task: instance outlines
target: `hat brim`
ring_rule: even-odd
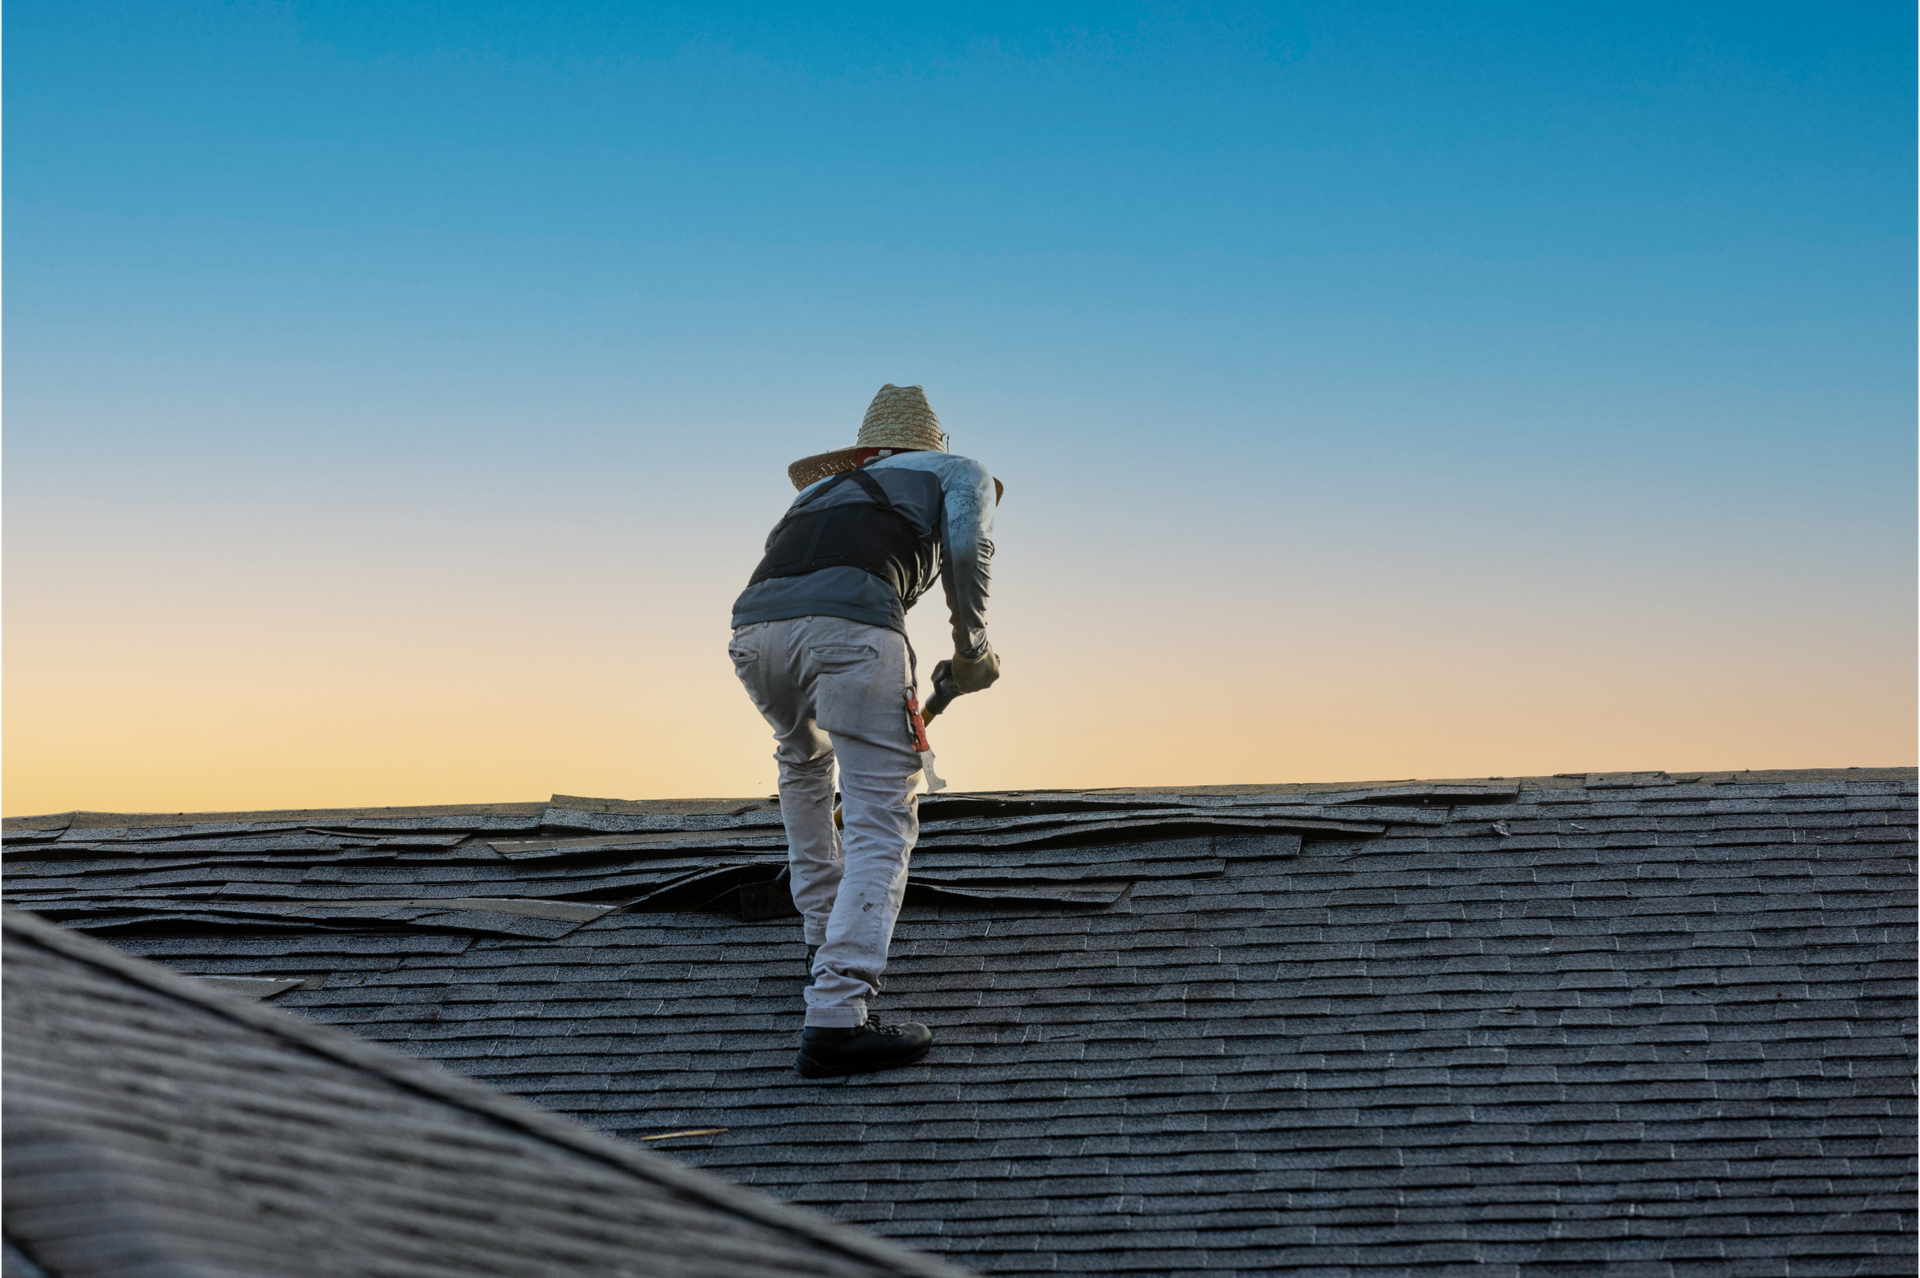
[[[856,446],[814,455],[792,463],[788,468],[788,475],[797,490],[802,490],[821,480],[854,468],[879,455],[921,450]],[[994,478],[996,506],[1005,492],[1001,481]]]
[[[879,450],[873,448],[849,447],[807,457],[793,463],[788,468],[787,472],[796,489],[802,490],[824,478],[855,468],[867,456],[876,455]]]

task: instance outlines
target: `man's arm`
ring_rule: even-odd
[[[970,459],[957,458],[942,477],[944,514],[941,531],[942,576],[952,627],[955,656],[965,659],[982,657],[989,649],[985,616],[994,550],[992,538],[995,500],[993,480],[984,466]]]

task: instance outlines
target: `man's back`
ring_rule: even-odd
[[[986,648],[985,609],[990,585],[995,484],[987,469],[976,460],[944,452],[917,449],[879,457],[861,467],[883,490],[893,512],[921,537],[925,551],[898,585],[862,568],[842,564],[795,576],[773,576],[751,583],[734,604],[733,626],[810,615],[837,616],[904,632],[905,614],[931,586],[937,573],[945,577],[956,654],[975,657]],[[848,506],[878,506],[873,494],[837,475],[812,483],[797,496],[789,512],[825,512]],[[770,549],[779,531],[778,525],[767,541]]]

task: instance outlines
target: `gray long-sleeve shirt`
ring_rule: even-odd
[[[864,468],[881,485],[899,513],[923,536],[931,538],[936,551],[922,580],[911,583],[904,599],[888,582],[856,567],[829,567],[800,576],[770,578],[749,586],[734,604],[732,626],[812,615],[840,617],[905,632],[905,613],[932,584],[936,574],[944,581],[957,655],[979,657],[988,647],[984,616],[990,581],[995,488],[988,470],[975,460],[943,452],[909,451],[874,460]],[[872,502],[862,488],[850,482],[837,485],[808,508],[826,510],[837,505]],[[924,482],[889,482],[889,472],[928,471],[939,480],[937,509],[927,495],[933,490]],[[808,487],[797,496],[794,505],[801,506],[830,478]]]

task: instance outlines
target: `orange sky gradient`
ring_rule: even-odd
[[[714,500],[689,536],[718,543],[702,555],[626,554],[629,544],[671,544],[671,529],[609,534],[556,502],[503,525],[471,513],[428,528],[410,515],[365,513],[333,525],[321,504],[279,522],[245,510],[213,519],[210,542],[107,501],[71,500],[98,520],[18,524],[7,548],[4,811],[193,811],[529,800],[564,793],[630,798],[771,793],[770,741],[725,660],[726,610],[782,497],[773,476]],[[1108,548],[1126,543],[1121,513],[1046,511],[1046,488],[1031,474],[1009,485],[991,619],[1006,674],[992,691],[959,701],[932,734],[944,777],[958,790],[1507,775],[1599,770],[1888,766],[1912,763],[1915,692],[1910,633],[1873,592],[1805,565],[1730,562],[1668,580],[1646,560],[1562,561],[1556,574],[1517,549],[1508,559],[1425,551],[1417,540],[1336,548],[1277,538],[1274,563],[1248,553],[1206,568],[1174,550],[1121,561]],[[938,592],[911,616],[923,674],[946,650]]]

